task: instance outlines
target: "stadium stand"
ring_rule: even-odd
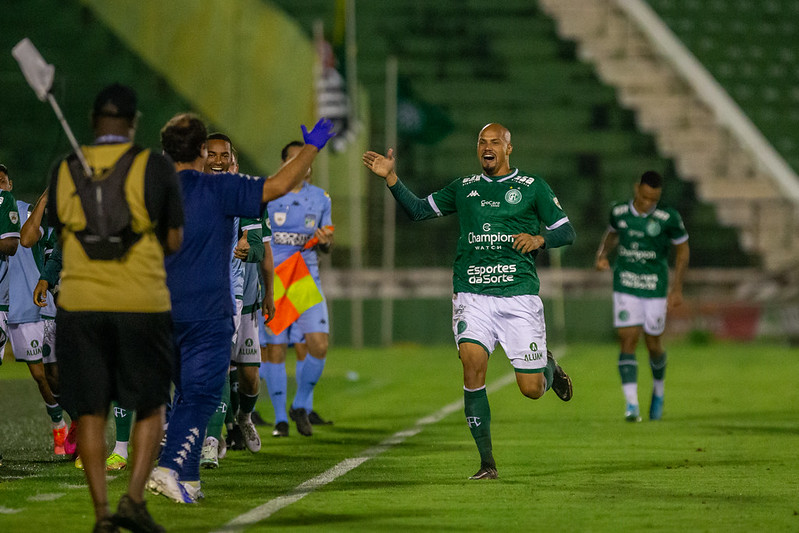
[[[679,180],[674,160],[661,154],[652,135],[639,128],[637,113],[619,103],[618,91],[598,78],[593,64],[578,59],[575,42],[559,37],[554,20],[529,0],[507,0],[499,10],[487,10],[482,2],[423,2],[400,0],[392,2],[357,2],[358,78],[369,94],[373,112],[371,126],[372,147],[383,147],[385,60],[389,54],[398,57],[400,76],[408,80],[419,98],[444,110],[455,124],[452,133],[433,146],[401,139],[398,148],[399,174],[420,196],[442,186],[455,176],[477,171],[473,149],[478,129],[487,121],[500,121],[511,129],[516,150],[511,161],[518,167],[540,174],[554,187],[579,232],[578,240],[563,256],[565,266],[587,267],[592,264],[594,251],[606,224],[606,207],[614,200],[630,196],[634,180],[644,169],[658,169],[670,180],[663,199],[681,211],[692,234],[692,264],[699,266],[748,266],[757,261],[740,249],[735,230],[719,222],[714,206],[697,199],[693,183]],[[397,250],[417,250],[414,254],[398,254],[398,266],[447,266],[451,261],[455,235],[454,220],[430,221],[429,242],[420,242],[418,232],[404,216],[398,216]],[[272,0],[300,23],[310,36],[315,20],[323,20],[327,35],[338,35],[335,3],[318,0],[297,3],[290,0]],[[382,188],[373,187],[370,193],[372,210],[382,205]],[[369,237],[371,243],[380,240],[379,224],[374,224]],[[369,217],[379,220],[380,210]]]
[[[795,34],[796,2],[769,0],[765,2],[738,1],[652,0],[648,4],[639,0],[611,3],[600,0],[540,0],[557,21],[561,35],[578,40],[580,56],[594,64],[601,78],[619,89],[620,102],[636,110],[640,128],[653,133],[661,152],[673,158],[679,175],[695,182],[700,198],[715,205],[721,222],[737,228],[743,249],[758,255],[764,268],[771,273],[794,268],[799,261],[799,188],[791,146],[797,130],[789,103],[798,72],[785,64],[793,57],[790,36]]]

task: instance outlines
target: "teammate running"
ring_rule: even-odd
[[[454,267],[453,330],[463,368],[465,416],[481,458],[480,469],[469,479],[494,479],[498,477],[490,433],[490,411],[485,385],[488,358],[499,341],[515,370],[517,385],[524,396],[537,400],[551,387],[560,399],[567,401],[572,397],[571,381],[555,361],[547,349],[543,305],[538,295],[539,283],[534,262],[540,250],[571,244],[575,236],[573,228],[548,184],[538,176],[510,167],[509,157],[513,150],[510,131],[500,124],[492,123],[482,128],[477,139],[477,154],[484,172],[456,179],[447,186],[423,199],[417,197],[403,185],[396,174],[393,150],[389,150],[386,157],[370,150],[362,156],[365,166],[384,179],[394,197],[413,220],[423,220],[458,213],[460,233]]]

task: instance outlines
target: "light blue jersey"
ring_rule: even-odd
[[[305,183],[299,192],[291,192],[279,198],[268,203],[269,218],[272,234],[272,249],[274,257],[274,264],[277,266],[295,252],[299,250],[313,237],[316,230],[324,226],[332,225],[331,200],[327,192],[319,187]],[[302,251],[303,258],[311,274],[319,286],[318,253],[313,249]]]
[[[38,243],[31,248],[19,246],[15,255],[9,258],[9,301],[8,324],[20,324],[40,321],[44,318],[55,318],[55,308],[52,297],[47,299],[48,303],[46,307],[40,308],[33,301],[33,292],[40,278],[40,272],[44,265],[44,255],[48,240],[49,234],[45,231]],[[32,206],[24,201],[16,201],[21,226],[27,219]]]

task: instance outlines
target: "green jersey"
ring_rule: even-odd
[[[668,254],[671,246],[688,241],[688,235],[678,212],[671,208],[658,206],[649,213],[637,213],[631,201],[614,204],[610,213],[610,231],[617,233],[619,238],[618,253],[615,263],[613,288],[615,292],[620,292],[646,298],[666,298],[668,285]]]
[[[542,226],[551,231],[570,222],[549,185],[538,176],[515,169],[509,175],[492,177],[481,174],[458,178],[442,189],[427,197],[427,201],[438,217],[458,213],[460,230],[453,270],[453,292],[475,293],[495,296],[538,295],[539,281],[535,266],[536,251],[524,254],[513,248],[514,234],[524,233],[536,235],[542,234]]]

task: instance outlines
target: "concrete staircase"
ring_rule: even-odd
[[[560,36],[578,41],[578,52],[581,58],[594,64],[601,79],[617,89],[620,103],[635,110],[639,127],[653,134],[662,154],[672,158],[681,177],[695,182],[700,197],[716,206],[720,223],[736,227],[742,248],[761,257],[763,268],[768,272],[786,271],[799,265],[799,203],[788,197],[773,175],[757,159],[753,153],[738,142],[725,125],[726,121],[700,99],[696,91],[640,28],[637,21],[612,0],[539,0],[540,7],[556,20]]]

